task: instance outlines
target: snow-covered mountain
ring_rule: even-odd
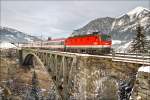
[[[104,18],[98,18],[92,21],[86,25],[82,28],[76,30],[72,33],[73,37],[74,35],[78,35],[87,34],[94,31],[98,31],[109,32],[111,31],[112,23],[114,22],[115,18],[106,17]]]
[[[142,7],[138,7],[123,15],[117,18],[116,17],[113,23],[112,22],[112,27],[110,32],[115,40],[131,40],[135,35],[135,30],[138,23],[140,23],[142,27],[143,27],[145,32],[147,36],[150,36],[150,10],[147,9]]]
[[[112,35],[113,43],[113,47],[118,47],[119,49],[119,46],[124,45],[126,46],[130,44],[129,43],[133,38],[135,36],[136,32],[135,30],[138,23],[144,28],[145,33],[147,37],[150,37],[150,10],[146,8],[140,7],[136,7],[136,8],[132,10],[127,13],[115,18],[107,17],[103,18],[99,18],[92,21],[88,23],[88,24],[81,28],[76,30],[72,33],[72,36],[77,35],[88,34],[89,32],[96,31],[100,31],[108,33]]]
[[[38,38],[34,36],[28,35],[27,34],[14,29],[5,27],[0,27],[0,42],[7,41],[8,42],[15,43],[19,43],[17,42],[21,43],[34,41],[41,40],[39,39]]]

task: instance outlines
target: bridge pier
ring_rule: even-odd
[[[19,64],[22,65],[23,61],[23,54],[22,50],[19,50],[18,53],[19,53],[18,58],[19,56]]]

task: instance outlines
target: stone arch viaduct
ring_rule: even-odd
[[[44,66],[54,82],[58,92],[62,100],[68,100],[68,98],[74,98],[78,100],[98,100],[95,98],[99,98],[103,100],[105,99],[108,100],[110,99],[108,97],[114,98],[114,100],[117,99],[117,94],[116,96],[119,87],[118,86],[118,82],[122,80],[130,80],[130,77],[135,75],[137,72],[139,67],[143,65],[144,64],[139,62],[141,61],[132,60],[134,61],[124,60],[126,59],[120,60],[111,56],[106,56],[82,54],[63,52],[56,51],[42,50],[35,50],[23,49],[19,51],[19,55],[20,63],[24,65],[34,65],[35,58],[38,62],[39,62]],[[150,62],[146,62],[145,65],[150,65]]]

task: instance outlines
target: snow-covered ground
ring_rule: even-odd
[[[138,71],[140,72],[143,71],[141,72],[146,72],[150,73],[150,66],[143,66],[139,68]]]
[[[30,40],[32,39],[28,37],[23,38],[30,42],[34,40]]]
[[[150,36],[147,36],[147,40],[150,40]]]
[[[8,42],[1,42],[0,44],[0,48],[3,49],[16,48],[18,48],[16,46]]]
[[[112,45],[119,44],[121,44],[121,41],[119,40],[112,40]]]
[[[122,53],[126,53],[131,43],[132,42],[129,42],[125,43],[125,44],[118,47],[117,51],[121,52]]]
[[[128,41],[115,40],[112,40],[112,47],[116,52],[125,53],[126,53],[127,50],[130,45],[131,41],[126,42]]]

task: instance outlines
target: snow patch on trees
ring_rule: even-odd
[[[121,41],[119,40],[112,40],[112,45],[117,44],[121,44]]]
[[[0,48],[3,49],[16,48],[18,48],[16,46],[11,43],[7,42],[1,42],[0,44]]]
[[[138,69],[139,73],[140,71],[145,72],[146,72],[150,73],[150,66],[143,66]]]
[[[121,46],[117,48],[117,51],[123,53],[129,52],[128,51],[129,47],[131,43],[131,42],[132,41],[128,42]]]

